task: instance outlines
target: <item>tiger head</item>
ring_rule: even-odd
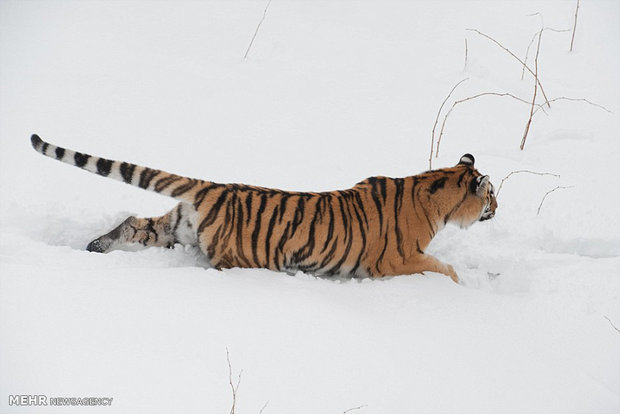
[[[494,217],[498,204],[495,196],[494,187],[490,181],[488,175],[481,175],[474,167],[475,158],[470,154],[465,154],[461,158],[455,169],[467,169],[470,181],[465,190],[467,193],[464,197],[462,202],[451,215],[450,220],[465,228],[470,226],[477,221],[485,221]]]

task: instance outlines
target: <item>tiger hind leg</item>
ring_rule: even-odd
[[[192,206],[186,203],[181,203],[172,210],[163,216],[151,218],[138,218],[130,216],[118,226],[108,233],[101,236],[89,243],[86,250],[93,252],[105,253],[116,250],[143,248],[154,246],[172,248],[176,242],[187,246],[197,244],[195,225],[195,211]]]

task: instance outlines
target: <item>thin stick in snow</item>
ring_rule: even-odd
[[[468,80],[470,78],[465,78],[454,85],[454,86],[449,93],[442,103],[438,111],[436,119],[432,129],[431,144],[430,154],[429,159],[429,169],[432,169],[432,156],[434,147],[435,135],[435,131],[438,121],[439,117],[444,106],[447,101],[456,88],[462,83]]]
[[[265,9],[263,15],[256,28],[255,32],[247,49],[244,56],[244,60],[248,58],[247,57],[250,51],[258,32],[261,25],[265,19],[271,0],[269,0]]]
[[[468,55],[468,47],[467,38],[465,38],[465,53],[464,64],[463,71],[465,71],[467,67]]]
[[[261,409],[259,413],[259,414],[263,414],[263,412],[268,405],[270,401],[268,400]]]
[[[573,48],[575,33],[577,20],[579,5],[579,0],[577,0],[577,3],[575,11],[574,22],[573,30],[571,40],[570,50],[572,53]]]
[[[617,328],[611,320],[610,318],[605,315],[603,315],[604,318],[608,320],[611,325],[616,331],[620,333],[620,329]]]
[[[361,409],[367,407],[367,405],[362,405],[360,406],[351,408],[344,411],[343,414],[346,414],[352,411]]]
[[[542,176],[547,176],[545,175],[554,176],[560,179],[560,175],[552,173],[544,172],[538,172],[527,170],[519,170],[515,171],[512,171],[505,177],[501,180],[500,184],[496,193],[496,197],[498,198],[504,182],[514,174],[525,173],[537,175]]]
[[[530,113],[525,129],[523,137],[521,142],[520,149],[523,150],[527,137],[532,120],[536,98],[538,83],[538,60],[540,48],[541,38],[543,30],[541,29],[538,35],[538,40],[536,53],[535,58],[535,73],[534,90],[530,112]]]
[[[577,102],[583,102],[588,103],[588,104],[601,109],[613,115],[613,111],[610,110],[602,105],[593,102],[587,99],[583,98],[574,98],[566,97],[562,96],[562,97],[553,98],[548,102],[554,102],[562,100],[565,100]],[[538,110],[543,108],[539,106],[534,113],[535,115]]]
[[[485,37],[493,42],[508,53],[514,58],[522,64],[534,77],[535,75],[534,71],[528,66],[518,57],[511,51],[496,40],[488,35],[485,34],[476,29],[466,29],[466,30],[475,32],[484,37]],[[536,79],[537,82],[545,99],[545,102],[549,108],[550,105],[543,87],[541,83],[540,84],[540,79]]]
[[[539,215],[541,208],[547,196],[551,193],[559,189],[567,189],[575,187],[573,186],[558,186],[548,191],[543,197],[537,210],[537,215]]]
[[[229,351],[227,347],[226,349],[227,359],[229,371],[229,383],[231,388],[232,394],[232,405],[231,407],[230,414],[235,414],[236,402],[236,397],[239,386],[240,385],[241,375],[243,371],[240,371],[238,375],[238,379],[236,385],[233,384],[232,377],[232,369],[229,355]]]
[[[528,45],[524,59],[524,63],[522,69],[521,81],[522,79],[523,81],[525,71],[525,67],[527,63],[528,58],[530,49],[535,40],[538,35],[537,31],[532,37],[532,38]],[[547,30],[559,33],[563,32],[567,32],[571,30],[569,29],[556,29],[548,27],[545,27],[541,30]],[[553,99],[549,101],[549,102],[553,102]]]

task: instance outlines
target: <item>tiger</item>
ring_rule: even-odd
[[[198,247],[212,267],[218,270],[232,268],[261,268],[292,273],[300,271],[321,276],[381,277],[433,272],[444,274],[459,284],[459,278],[452,265],[443,263],[425,251],[434,236],[450,222],[464,229],[479,221],[485,221],[494,217],[498,204],[488,175],[483,175],[474,168],[475,157],[465,153],[454,167],[432,170],[404,178],[370,177],[348,189],[325,192],[295,192],[241,184],[223,184],[186,177],[130,163],[96,157],[50,144],[35,134],[30,137],[33,148],[39,153],[90,172],[177,199],[181,202],[161,217],[141,218],[130,216],[109,232],[91,241],[86,247],[86,251],[102,253],[134,247],[143,248],[154,246],[171,248],[178,244]]]

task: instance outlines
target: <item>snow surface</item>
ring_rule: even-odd
[[[374,280],[336,280],[258,270],[209,270],[196,250],[181,248],[95,254],[83,251],[86,244],[130,215],[157,216],[174,206],[174,201],[70,168],[35,154],[28,139],[33,131],[57,145],[218,182],[240,182],[286,189],[319,191],[346,188],[371,175],[408,176],[427,169],[431,130],[440,104],[456,82],[467,77],[449,102],[482,92],[509,92],[531,100],[534,82],[507,53],[467,28],[488,32],[521,57],[541,23],[559,30],[572,27],[575,2],[452,2],[272,1],[247,60],[242,58],[267,2],[0,2],[0,413],[225,413],[231,409],[227,348],[234,382],[242,369],[236,413],[266,413],[340,413],[359,406],[358,413],[620,413],[620,333],[611,325],[620,326],[620,162],[620,2],[581,1],[574,50],[569,54],[571,32],[544,31],[538,69],[547,95],[589,99],[608,108],[613,114],[583,102],[558,101],[534,118],[524,152],[518,148],[530,107],[511,98],[485,97],[456,106],[448,121],[436,167],[455,165],[462,153],[473,152],[479,170],[491,176],[496,188],[510,171],[527,169],[561,176],[512,175],[502,186],[496,218],[465,231],[450,226],[437,236],[428,250],[457,269],[463,286],[438,273]],[[111,407],[9,407],[9,394],[41,394],[50,397],[114,397]],[[550,193],[537,213],[543,195],[557,186],[573,187]],[[464,67],[465,37],[469,56]]]

